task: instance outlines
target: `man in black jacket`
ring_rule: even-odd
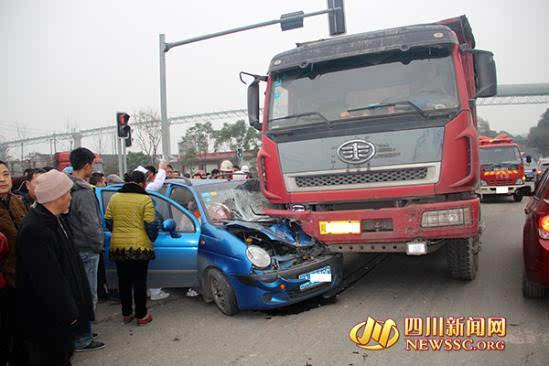
[[[24,219],[18,234],[16,285],[17,289],[17,311],[16,315],[21,341],[19,352],[19,363],[26,365],[69,365],[74,349],[73,341],[75,336],[90,331],[90,322],[94,320],[94,312],[90,288],[80,256],[73,243],[71,230],[61,216],[68,211],[71,199],[72,182],[65,174],[54,170],[37,177],[35,192],[37,203]]]

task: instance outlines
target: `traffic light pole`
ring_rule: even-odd
[[[118,169],[120,178],[121,177],[123,177],[125,171],[124,170],[123,162],[122,149],[122,140],[120,137],[116,137],[117,146],[118,160],[118,165],[119,169]]]
[[[246,26],[231,29],[206,35],[196,37],[181,41],[169,43],[165,42],[165,34],[159,34],[159,52],[160,60],[159,64],[160,70],[160,103],[163,159],[169,160],[170,152],[170,127],[167,115],[166,76],[165,54],[171,49],[180,46],[243,31],[259,28],[276,24],[281,24],[282,31],[298,28],[303,26],[303,18],[325,14],[342,19],[338,22],[329,18],[330,24],[330,32],[332,35],[344,33],[345,29],[343,13],[343,0],[328,0],[328,9],[304,14],[303,11],[281,15],[280,19],[276,19]]]
[[[167,52],[164,34],[160,34],[159,38],[160,74],[160,94],[161,106],[160,107],[161,119],[162,145],[163,157],[164,160],[169,161],[170,151],[171,150],[170,145],[171,138],[170,135],[170,128],[167,113],[166,81],[166,77],[165,54]]]

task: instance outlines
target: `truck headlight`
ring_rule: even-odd
[[[480,183],[481,186],[487,186],[487,182],[485,180],[481,180]]]
[[[519,179],[516,180],[515,185],[521,185],[523,184],[523,180],[519,178]]]
[[[254,266],[260,269],[263,269],[267,267],[271,264],[271,258],[269,254],[262,248],[254,245],[249,245],[246,250],[246,256]]]
[[[472,221],[471,212],[470,208],[460,208],[458,209],[443,210],[433,211],[428,211],[423,214],[422,218],[421,227],[435,227],[448,226],[467,225],[471,225]]]

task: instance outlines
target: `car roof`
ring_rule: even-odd
[[[188,186],[203,186],[223,183],[230,182],[229,180],[223,179],[196,179],[176,178],[169,178],[171,179],[166,179],[165,184],[176,184]]]

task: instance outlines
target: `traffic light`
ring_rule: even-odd
[[[125,140],[125,145],[126,147],[130,147],[132,146],[132,142],[131,127],[128,132],[128,135],[126,139]]]
[[[333,36],[346,33],[345,19],[344,8],[343,0],[328,0],[328,8],[331,9],[339,8],[335,10],[328,13],[329,21],[329,32],[331,36]]]
[[[130,117],[131,116],[126,113],[122,112],[118,112],[116,115],[117,127],[118,137],[123,138],[127,138],[130,132],[130,127],[128,124]]]

